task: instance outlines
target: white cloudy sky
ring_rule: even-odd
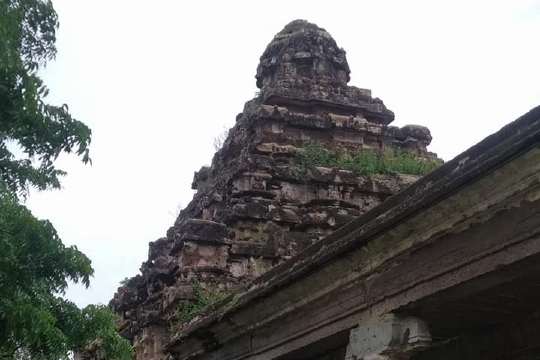
[[[259,57],[274,34],[292,19],[304,18],[327,29],[346,51],[351,69],[351,84],[372,89],[396,114],[396,125],[414,123],[429,126],[434,138],[431,149],[448,160],[540,102],[540,0],[473,1],[354,1],[278,0],[221,1],[53,0],[61,21],[57,44],[58,56],[42,74],[51,89],[50,102],[69,104],[72,113],[93,128],[92,166],[84,166],[73,158],[62,158],[59,163],[68,171],[63,190],[32,194],[27,203],[37,216],[52,220],[66,244],[75,244],[92,259],[96,273],[90,290],[73,287],[67,295],[81,305],[98,302],[108,303],[121,279],[135,274],[147,255],[147,243],[163,236],[173,221],[179,205],[184,207],[194,194],[190,188],[193,172],[211,160],[214,137],[233,124],[236,115],[256,90],[254,76]]]

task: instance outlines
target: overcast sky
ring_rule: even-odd
[[[293,19],[304,18],[327,29],[346,51],[351,72],[351,85],[371,89],[396,115],[395,125],[420,124],[430,127],[434,139],[430,149],[448,160],[540,103],[540,1],[432,1],[297,1],[217,1],[53,0],[60,19],[57,59],[42,73],[51,90],[50,103],[68,103],[73,115],[93,129],[92,154],[93,166],[84,166],[74,158],[61,158],[58,164],[70,173],[63,181],[63,190],[31,194],[27,203],[37,217],[51,219],[66,244],[75,244],[92,259],[96,273],[89,291],[73,286],[67,295],[80,305],[108,302],[122,279],[135,275],[147,256],[148,242],[161,238],[172,224],[180,206],[185,206],[194,195],[190,187],[194,171],[209,163],[213,154],[213,139],[227,127],[233,126],[236,115],[256,91],[254,75],[260,55],[274,35]]]

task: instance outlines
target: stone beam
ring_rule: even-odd
[[[428,348],[431,344],[431,336],[427,324],[423,321],[415,317],[403,317],[393,314],[385,314],[385,315],[371,319],[351,330],[349,342],[345,359],[348,360],[407,360],[413,355]]]

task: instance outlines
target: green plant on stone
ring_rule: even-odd
[[[307,145],[299,151],[295,159],[299,173],[306,173],[308,169],[319,166],[324,167],[337,168],[351,171],[357,175],[391,174],[396,173],[415,175],[425,175],[441,165],[441,161],[437,160],[423,159],[410,152],[398,150],[387,150],[383,152],[367,149],[355,152],[342,151],[344,152],[331,151],[316,143],[312,143]]]
[[[176,318],[179,324],[185,324],[192,320],[197,316],[203,313],[204,310],[224,300],[228,295],[227,291],[217,290],[210,290],[205,288],[197,281],[192,281],[193,293],[193,300],[184,302],[177,307],[176,314]]]

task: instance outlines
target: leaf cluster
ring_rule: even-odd
[[[422,158],[410,152],[395,150],[387,150],[383,152],[378,152],[373,150],[367,149],[356,152],[350,152],[344,151],[340,152],[328,150],[321,145],[316,143],[310,143],[303,148],[297,154],[295,160],[297,164],[304,172],[311,168],[319,166],[324,167],[338,168],[351,171],[357,175],[391,174],[396,173],[415,175],[424,175],[430,172],[442,164],[441,161]]]
[[[65,172],[55,167],[54,162],[61,153],[76,153],[85,163],[90,161],[88,148],[91,138],[91,131],[85,124],[73,118],[69,112],[67,105],[55,106],[49,104],[44,101],[49,91],[38,75],[38,70],[49,60],[53,59],[56,53],[55,41],[58,18],[50,0],[0,0],[0,7],[0,185],[14,193],[25,196],[30,186],[42,189],[61,187],[59,179]]]
[[[60,177],[66,173],[55,166],[55,161],[61,153],[76,153],[85,164],[90,161],[88,148],[91,138],[91,131],[86,125],[72,117],[67,106],[54,106],[44,102],[49,92],[37,71],[56,55],[55,43],[58,18],[50,0],[0,0],[0,360],[29,359],[51,360],[68,359],[71,352],[98,346],[99,351],[108,359],[126,360],[131,358],[131,345],[116,332],[116,317],[106,306],[92,305],[82,309],[62,297],[69,282],[81,283],[88,287],[93,271],[90,260],[74,246],[65,247],[50,221],[36,219],[27,208],[19,203],[19,197],[26,196],[30,186],[41,190],[60,187]]]
[[[68,324],[76,311],[74,305],[63,301],[54,294],[62,294],[68,285],[67,281],[80,282],[88,286],[92,270],[90,260],[74,247],[65,248],[52,225],[47,221],[39,221],[23,206],[19,204],[9,195],[3,195],[0,200],[0,274],[0,354],[7,359],[15,356],[19,350],[38,358],[47,358],[48,354],[59,358],[69,350],[68,338],[69,328],[64,329],[62,324]],[[59,322],[59,316],[66,319]]]
[[[108,359],[128,359],[131,352],[129,343],[118,335],[115,326],[115,317],[107,307],[91,305],[81,310],[73,303],[61,297],[68,285],[68,281],[76,283],[80,282],[88,287],[93,271],[90,260],[74,246],[65,247],[50,222],[36,219],[27,208],[19,204],[13,196],[5,193],[0,196],[0,359],[65,359],[70,351],[83,349],[96,340],[101,342]]]

